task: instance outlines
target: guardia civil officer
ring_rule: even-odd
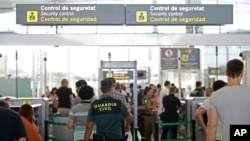
[[[107,79],[101,81],[101,91],[103,92],[103,96],[98,100],[92,103],[91,108],[89,109],[86,127],[86,131],[84,137],[84,141],[88,141],[92,133],[93,127],[95,123],[96,127],[96,135],[92,138],[94,138],[94,141],[124,141],[123,136],[122,138],[121,123],[121,118],[125,119],[127,123],[131,123],[133,121],[133,117],[128,110],[127,106],[119,100],[114,99],[112,96],[114,90],[114,86],[111,80]]]

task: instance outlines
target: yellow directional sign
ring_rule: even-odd
[[[192,53],[192,49],[188,48],[186,51],[186,53],[191,54]]]
[[[31,97],[30,99],[22,99],[22,102],[25,103],[31,103],[32,101]]]
[[[161,65],[162,69],[170,69],[175,70],[173,69],[178,69],[178,57],[177,53],[179,49],[180,51],[180,59],[181,61],[180,66],[181,64],[180,68],[185,70],[194,69],[200,69],[200,52],[199,48],[166,48],[161,48]],[[171,49],[171,53],[167,50],[169,50]]]
[[[219,74],[217,75],[221,74],[221,70],[219,69],[215,70],[217,69],[213,69],[209,72],[213,75],[216,75]]]
[[[106,76],[106,78],[113,77],[113,74],[111,73],[107,73]]]
[[[209,74],[212,75],[224,75],[225,73],[225,68],[209,68],[208,71],[209,69]]]
[[[27,11],[26,16],[27,23],[28,22],[38,22],[38,11]]]
[[[190,61],[189,60],[189,56],[187,54],[183,54],[181,57],[181,61],[186,62]]]
[[[147,11],[136,11],[136,22],[147,22]]]

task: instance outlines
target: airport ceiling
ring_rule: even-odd
[[[16,7],[16,4],[50,4],[60,2],[64,2],[67,0],[0,0],[0,8],[3,9],[12,9]]]
[[[78,3],[76,4],[85,3],[94,3],[97,1],[95,0],[0,0],[0,9],[12,9],[16,7],[16,4],[48,4],[65,3]],[[109,3],[113,1],[120,1],[118,0],[109,0]]]

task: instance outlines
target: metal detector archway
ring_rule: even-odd
[[[106,69],[110,69],[108,70],[115,69],[133,69],[134,71],[134,75],[133,73],[134,79],[133,94],[133,107],[138,107],[137,98],[138,100],[137,93],[137,61],[101,61],[99,72],[99,86],[100,88],[100,83],[103,78],[104,78],[103,74],[103,70]],[[137,116],[138,118],[138,112],[137,108],[133,108],[134,117],[133,126],[134,124],[133,135],[133,141],[135,141],[136,136],[135,131],[135,130],[138,126],[138,121]]]
[[[250,74],[248,73],[247,73],[250,69],[250,50],[245,50],[247,51],[244,51],[240,53],[240,57],[242,57],[242,59],[243,59],[245,63],[243,77],[243,85],[250,87]]]

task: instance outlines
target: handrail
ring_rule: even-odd
[[[178,141],[187,140],[191,140],[193,138],[191,137],[185,137],[183,138],[173,139],[161,140],[162,141]]]
[[[192,124],[192,121],[180,121],[182,122],[178,122],[164,123],[159,123],[159,126],[163,127],[164,126],[168,126],[179,125]]]
[[[138,140],[141,141],[142,137],[139,130],[137,130],[136,135],[137,133]]]
[[[62,123],[58,122],[48,121],[48,125],[54,125],[65,126],[69,125],[66,123]]]
[[[59,139],[51,137],[48,137],[49,141],[71,141],[69,140]]]
[[[145,141],[145,137],[142,136],[139,130],[139,128],[135,128],[135,131],[137,132],[135,132],[138,140],[136,141]]]
[[[158,126],[160,127],[169,126],[183,125],[192,124],[192,131],[193,129],[192,134],[192,136],[190,137],[186,137],[174,139],[160,140],[163,141],[175,141],[190,140],[195,141],[195,120],[191,120],[193,121],[183,121],[177,122],[165,123],[159,122],[161,123],[156,122],[155,125],[156,123],[156,133],[158,134]],[[155,139],[157,141],[158,141],[158,135],[157,135],[156,134]]]

